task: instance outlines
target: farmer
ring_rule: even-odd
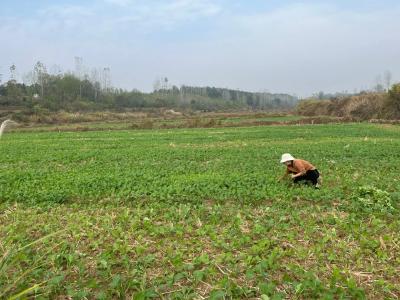
[[[285,173],[281,179],[286,178],[290,173],[294,183],[298,183],[302,181],[311,182],[315,188],[319,188],[320,175],[317,169],[309,162],[305,160],[300,159],[296,159],[289,153],[283,154],[280,162],[286,165],[287,168]]]

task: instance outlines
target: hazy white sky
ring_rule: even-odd
[[[9,66],[14,63],[20,75],[30,70],[39,59],[50,68],[55,64],[60,65],[64,71],[74,69],[74,56],[81,56],[86,67],[110,67],[114,86],[130,89],[151,90],[156,77],[167,76],[172,84],[205,85],[256,91],[286,92],[304,96],[320,90],[328,92],[369,88],[374,84],[377,76],[387,70],[391,71],[394,80],[400,81],[400,0],[373,1],[369,0],[310,1],[268,0],[115,0],[58,1],[44,0],[0,0],[0,70],[5,81],[9,76]]]

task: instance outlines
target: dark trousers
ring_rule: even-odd
[[[316,185],[318,181],[317,181],[319,177],[319,173],[317,169],[313,170],[308,170],[305,175],[303,175],[293,179],[294,184],[295,183],[299,183],[301,181],[308,181],[312,182],[313,185]]]

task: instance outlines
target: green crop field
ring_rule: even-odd
[[[46,299],[343,299],[398,299],[400,295],[400,127],[394,125],[339,124],[335,125],[278,126],[200,129],[128,130],[77,132],[12,132],[4,134],[0,142],[0,298],[12,297]],[[286,152],[313,162],[322,173],[323,184],[320,190],[278,181],[285,169],[279,162],[281,154]]]

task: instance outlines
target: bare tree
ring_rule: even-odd
[[[111,86],[111,72],[109,67],[104,67],[102,71],[102,80],[103,90],[107,92],[110,90]]]
[[[98,95],[98,91],[99,93],[101,87],[100,82],[100,73],[101,73],[98,69],[94,68],[93,68],[91,72],[90,80],[94,87],[94,97],[96,101],[97,99]]]
[[[79,93],[81,99],[82,97],[82,74],[83,58],[81,57],[76,56],[75,58],[74,56],[75,66],[75,75],[79,80]]]
[[[35,66],[34,69],[34,79],[36,83],[40,85],[41,89],[41,96],[43,99],[44,93],[44,87],[46,82],[47,76],[47,70],[44,64],[39,61],[38,61]]]
[[[169,81],[167,77],[165,77],[164,80],[163,89],[166,90],[168,89],[168,83]]]
[[[16,83],[17,79],[17,69],[15,64],[12,64],[10,67],[10,81]]]

